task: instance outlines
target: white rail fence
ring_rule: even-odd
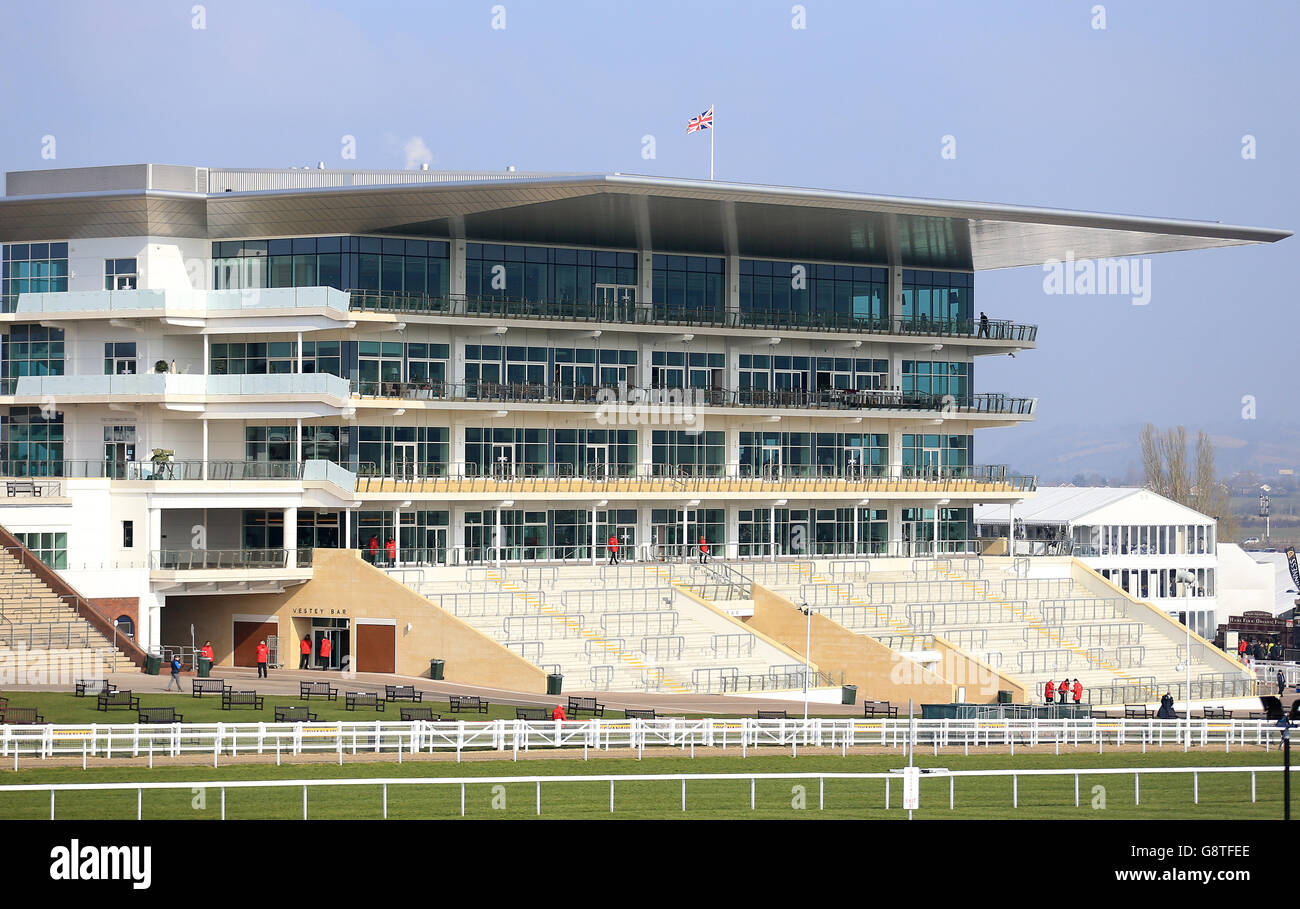
[[[442,786],[459,787],[459,814],[466,816],[466,787],[531,784],[535,786],[535,814],[542,814],[542,782],[550,786],[569,783],[608,783],[610,813],[616,812],[616,783],[680,782],[680,810],[687,811],[687,783],[710,781],[750,781],[750,810],[756,810],[756,784],[757,780],[818,781],[818,810],[826,808],[825,787],[826,780],[884,780],[884,809],[891,809],[891,781],[904,779],[902,771],[866,773],[843,772],[586,775],[466,777],[312,779],[284,780],[34,784],[0,785],[0,799],[9,793],[49,792],[50,820],[56,817],[56,792],[135,791],[137,795],[137,820],[143,819],[143,793],[147,790],[219,790],[221,819],[226,820],[226,790],[302,788],[302,820],[309,819],[309,789],[342,786],[379,786],[383,819],[387,819],[389,787]],[[1080,777],[1132,775],[1134,806],[1141,804],[1141,776],[1192,775],[1191,797],[1194,805],[1200,802],[1200,776],[1205,775],[1250,773],[1251,802],[1257,802],[1257,775],[1282,772],[1281,766],[1242,766],[1234,767],[1013,769],[952,771],[944,769],[925,770],[923,779],[948,778],[948,810],[956,810],[956,779],[1011,778],[1011,807],[1019,808],[1019,781],[1021,777],[1073,777],[1074,808],[1080,807]]]
[[[783,719],[661,718],[652,720],[524,721],[520,720],[415,722],[189,723],[166,725],[0,725],[0,759],[11,759],[16,770],[21,756],[40,758],[68,757],[99,758],[177,757],[183,754],[212,754],[214,766],[222,755],[287,755],[337,753],[340,764],[344,755],[433,753],[487,750],[517,754],[535,749],[575,748],[642,752],[646,747],[735,748],[792,747],[839,748],[888,747],[966,748],[1049,746],[1086,747],[1104,751],[1105,746],[1190,747],[1210,746],[1272,748],[1277,745],[1278,729],[1266,720],[945,719],[931,720],[836,718]]]

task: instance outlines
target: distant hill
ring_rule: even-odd
[[[1039,423],[979,432],[976,443],[976,463],[1009,464],[1016,472],[1037,475],[1043,484],[1070,483],[1078,475],[1104,478],[1112,485],[1142,482],[1139,440],[1142,423],[1074,426]],[[1209,432],[1216,446],[1218,474],[1225,478],[1240,470],[1252,470],[1264,477],[1276,477],[1280,468],[1300,468],[1300,423],[1264,424],[1253,420],[1200,427],[1188,424],[1189,448],[1194,450],[1195,433],[1202,428]]]

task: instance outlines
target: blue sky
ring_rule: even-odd
[[[1095,1],[982,2],[807,0],[805,29],[792,28],[792,2],[504,0],[505,28],[493,28],[493,2],[206,2],[198,29],[193,0],[120,3],[50,1],[11,7],[0,40],[4,116],[0,118],[0,170],[150,161],[221,166],[403,167],[418,138],[438,167],[634,172],[707,177],[708,137],[684,135],[686,118],[715,104],[718,179],[1201,219],[1295,229],[1298,209],[1294,36],[1300,32],[1300,3],[1119,0],[1104,3],[1106,29],[1093,28]],[[976,389],[1040,396],[1039,430],[1151,420],[1231,433],[1294,420],[1295,296],[1285,275],[1296,262],[1296,238],[1269,246],[1155,256],[1150,305],[1133,307],[1126,297],[1048,297],[1038,268],[985,273],[977,280],[977,306],[994,316],[1040,324],[1040,350],[979,365]],[[981,462],[1014,450],[1016,431],[981,433]],[[1243,427],[1241,397],[1256,396],[1258,423]],[[356,137],[356,160],[341,159],[343,136]],[[40,157],[45,135],[56,137],[56,160]],[[940,157],[945,134],[956,138],[956,159]],[[640,156],[645,135],[655,136],[655,159]],[[1255,136],[1256,158],[1242,159],[1245,135]]]

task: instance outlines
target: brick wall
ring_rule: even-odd
[[[130,617],[135,626],[137,635],[139,627],[139,606],[137,597],[111,597],[107,598],[88,598],[90,605],[111,624],[117,618],[124,615]]]

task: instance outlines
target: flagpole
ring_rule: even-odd
[[[714,181],[714,134],[716,127],[716,111],[711,103],[710,108],[714,115],[710,127],[710,181]]]

